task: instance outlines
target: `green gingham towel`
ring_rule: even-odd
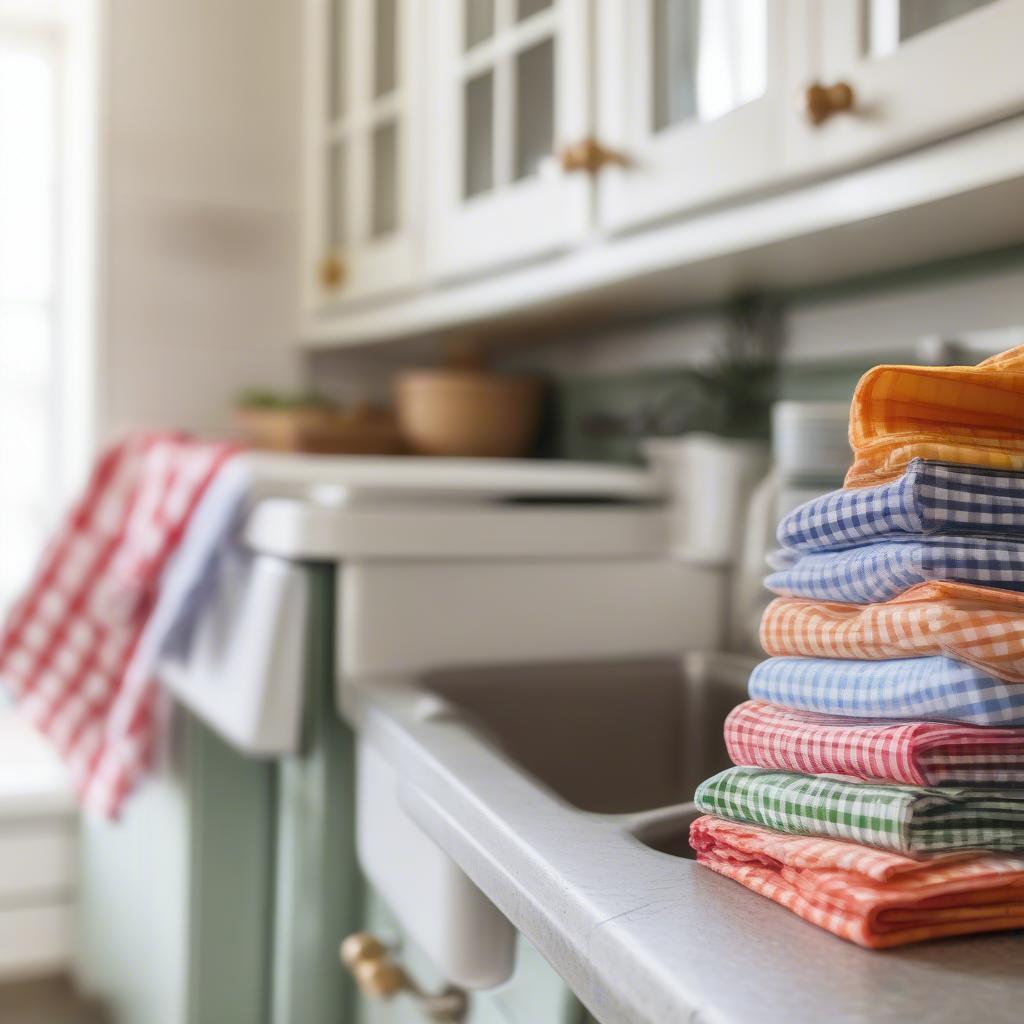
[[[928,788],[865,783],[749,767],[732,767],[700,784],[694,800],[702,812],[741,822],[765,826],[785,833],[831,837],[910,854],[949,852],[970,849],[1009,851],[1024,849],[1024,796],[1004,791],[947,787]]]

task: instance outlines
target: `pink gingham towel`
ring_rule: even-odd
[[[132,655],[158,597],[161,571],[180,543],[196,505],[237,449],[229,444],[200,442],[172,434],[137,436],[110,449],[99,458],[84,493],[49,543],[24,596],[13,607],[0,633],[0,679],[27,718],[51,740],[68,765],[83,804],[113,818],[147,767],[153,750],[155,680],[131,671]]]
[[[748,701],[736,707],[727,718],[724,731],[727,750],[735,764],[817,775],[841,775],[866,781],[882,781],[917,786],[952,786],[1019,787],[1024,785],[1024,729],[1001,729],[955,723],[874,721],[796,710],[760,701]]]

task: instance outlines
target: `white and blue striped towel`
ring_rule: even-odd
[[[848,550],[807,554],[791,551],[777,552],[772,559],[778,570],[765,579],[766,586],[778,595],[857,603],[872,603],[890,600],[916,584],[929,581],[956,582],[1024,592],[1024,543],[984,538],[928,538],[876,543]]]
[[[943,656],[866,662],[838,659],[780,657],[767,659],[755,668],[749,680],[750,697],[806,711],[873,719],[913,719],[957,722],[1008,727],[1024,726],[1024,685],[1001,681],[970,666]]]
[[[900,479],[873,487],[835,491],[802,505],[788,514],[778,528],[779,546],[807,552],[845,549],[879,541],[941,535],[972,535],[1024,540],[1024,474],[914,459]]]

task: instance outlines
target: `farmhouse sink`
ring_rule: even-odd
[[[722,722],[730,709],[744,699],[750,659],[693,654],[681,658],[448,670],[408,680],[364,680],[345,683],[346,711],[360,732],[357,772],[357,848],[363,869],[417,942],[450,979],[468,988],[488,988],[503,982],[513,969],[515,927],[470,878],[459,849],[440,834],[453,825],[443,801],[457,792],[488,812],[491,839],[542,842],[586,835],[591,828],[610,850],[616,843],[687,856],[693,792],[700,781],[729,763],[722,742]],[[478,845],[485,831],[469,836]]]
[[[737,1024],[827,1020],[898,1024],[916,1015],[947,1024],[971,1017],[1010,1024],[1024,998],[1024,935],[974,937],[879,954],[847,944],[693,862],[687,839],[695,785],[727,764],[720,736],[727,710],[743,699],[752,660],[735,656],[691,654],[675,660],[447,671],[415,679],[345,679],[341,686],[343,710],[359,733],[358,846],[363,867],[418,946],[451,980],[470,988],[498,985],[510,973],[517,930],[547,959],[602,1024]]]

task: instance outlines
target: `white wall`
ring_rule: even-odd
[[[104,437],[135,427],[169,426],[214,433],[229,428],[231,399],[244,386],[291,387],[299,371],[292,342],[296,322],[300,136],[300,5],[294,0],[107,0],[103,50],[104,98],[101,237],[102,252],[98,379],[100,432]]]
[[[209,434],[229,428],[231,398],[244,386],[292,387],[300,371],[292,344],[297,286],[300,92],[300,5],[294,0],[105,0],[102,30],[100,273],[98,348],[96,364],[98,429],[104,439],[138,427],[182,427]],[[131,800],[117,825],[89,819],[83,823],[81,936],[77,969],[82,986],[109,1002],[117,1024],[186,1024],[190,872],[188,802],[172,756]]]

